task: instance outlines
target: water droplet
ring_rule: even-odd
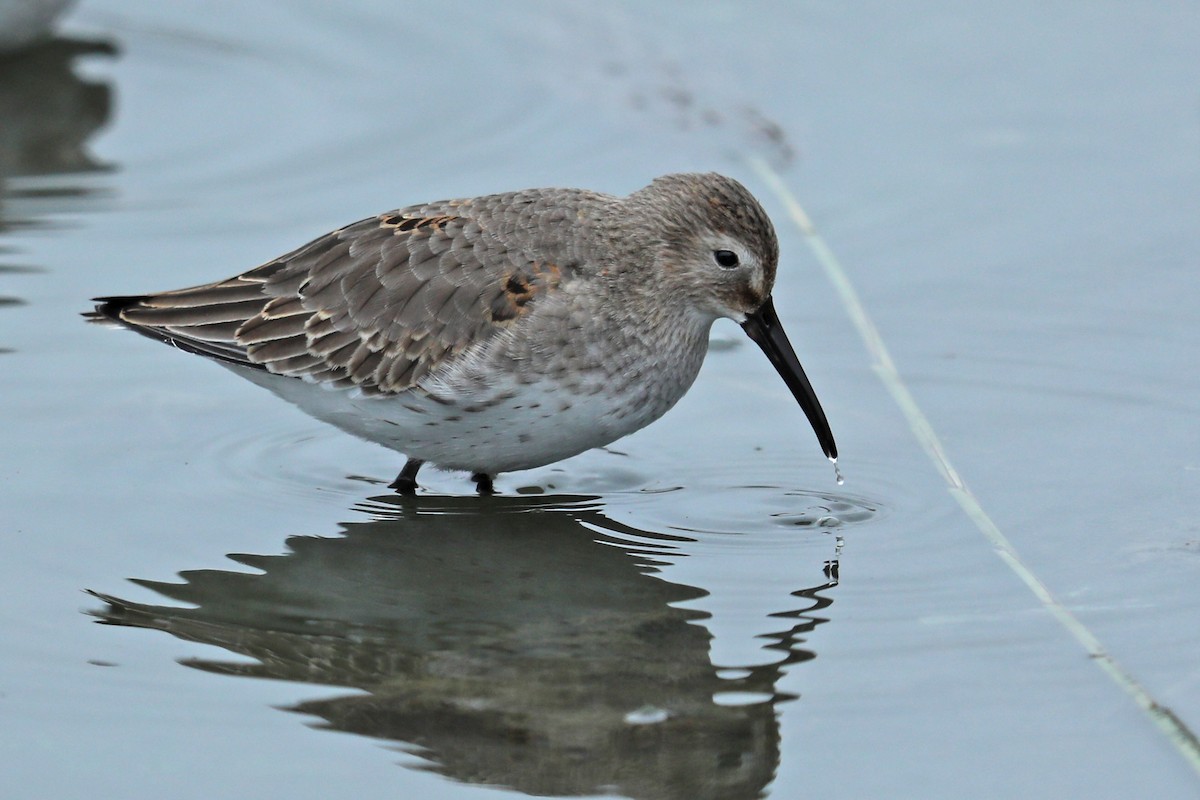
[[[840,471],[837,458],[835,457],[828,458],[833,466],[835,475],[836,483],[840,486],[844,484],[844,479]]]

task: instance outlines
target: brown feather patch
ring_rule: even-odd
[[[492,320],[497,323],[507,323],[517,319],[525,313],[528,304],[537,294],[557,288],[561,280],[561,270],[556,264],[543,262],[534,262],[528,266],[528,271],[520,270],[509,273],[504,277],[500,294],[493,299],[489,309]]]

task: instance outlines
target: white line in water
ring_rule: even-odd
[[[1095,635],[1069,610],[1056,599],[1049,589],[1020,558],[1013,545],[985,511],[952,464],[931,425],[904,383],[876,327],[868,315],[845,271],[781,176],[763,160],[751,156],[750,164],[784,204],[834,287],[874,361],[874,369],[904,414],[915,436],[947,484],[950,493],[993,546],[999,556],[1025,584],[1051,614],[1080,644],[1095,664],[1129,695],[1148,717],[1171,741],[1193,770],[1200,774],[1200,739],[1168,708],[1159,704],[1132,674],[1122,667],[1104,647]]]

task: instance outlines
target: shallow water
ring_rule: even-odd
[[[0,619],[0,746],[6,797],[321,796],[349,790],[362,797],[1195,797],[1200,774],[1017,577],[951,495],[878,377],[850,319],[781,201],[746,160],[761,157],[801,200],[853,281],[906,383],[967,484],[1030,569],[1154,699],[1194,730],[1200,725],[1200,371],[1200,281],[1200,12],[1190,5],[1124,6],[762,5],[751,18],[736,4],[465,4],[429,13],[387,3],[262,3],[219,9],[188,1],[150,8],[83,0],[52,47],[0,65],[0,516],[5,534]],[[388,494],[398,456],[328,429],[222,369],[145,340],[81,323],[90,296],[174,288],[239,272],[335,226],[406,202],[538,185],[577,185],[624,193],[667,171],[716,168],[745,180],[776,219],[784,255],[775,302],[838,435],[846,484],[839,486],[784,385],[734,325],[721,325],[698,384],[665,419],[607,449],[497,481],[500,497],[477,499],[464,475],[428,472],[415,500]]]

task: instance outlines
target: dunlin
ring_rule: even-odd
[[[774,229],[764,209],[739,182],[717,174],[666,175],[624,198],[579,189],[537,189],[409,206],[348,225],[228,280],[158,294],[100,298],[91,319],[114,322],[177,348],[214,359],[327,423],[405,454],[408,459],[392,487],[412,494],[422,463],[471,472],[481,494],[491,491],[494,474],[540,466],[607,444],[645,426],[668,411],[692,385],[707,351],[710,326],[722,316],[738,322],[767,355],[807,415],[826,456],[836,460],[836,445],[822,408],[781,326],[771,301],[779,251]]]

